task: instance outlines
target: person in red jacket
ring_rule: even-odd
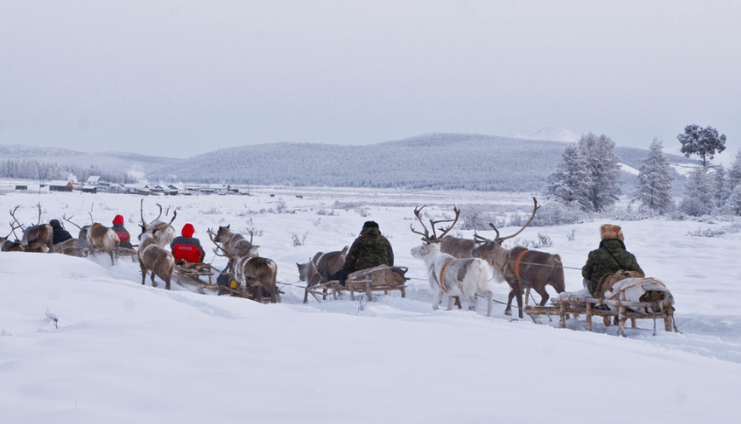
[[[202,263],[205,256],[205,252],[198,239],[192,237],[195,231],[193,225],[186,223],[181,232],[182,236],[176,238],[172,241],[171,246],[173,255],[176,261],[185,261],[191,263]]]
[[[117,234],[119,238],[120,242],[120,247],[130,248],[134,249],[130,241],[130,235],[124,226],[124,219],[122,215],[116,215],[112,222],[113,224],[112,228]]]

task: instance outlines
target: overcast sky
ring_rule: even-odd
[[[474,133],[506,136],[530,134],[550,125],[581,135],[590,132],[609,135],[618,145],[647,148],[655,136],[678,149],[677,135],[689,124],[714,127],[728,137],[726,156],[733,158],[741,145],[741,1],[401,1],[279,1],[150,1],[66,1],[0,0],[0,143],[65,147],[85,151],[120,151],[185,158],[220,148],[274,142],[370,144],[434,132]]]

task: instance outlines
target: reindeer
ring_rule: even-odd
[[[171,282],[172,276],[175,266],[175,260],[172,254],[165,248],[158,244],[156,234],[159,230],[155,228],[149,228],[144,222],[142,225],[142,232],[138,237],[140,242],[137,254],[142,274],[142,284],[144,286],[148,271],[151,271],[151,277],[152,287],[158,287],[154,277],[156,276],[165,281],[167,291],[171,289]]]
[[[155,236],[155,240],[159,246],[167,248],[174,239],[177,233],[172,224],[176,217],[178,211],[173,211],[173,216],[170,222],[168,223],[158,220],[162,215],[163,209],[161,205],[157,204],[159,208],[159,215],[147,225],[143,213],[143,198],[141,201],[140,210],[142,225],[139,225],[143,228],[142,235],[144,232],[144,228],[146,228]]]
[[[488,266],[484,260],[471,258],[459,259],[442,252],[440,247],[441,239],[453,228],[459,217],[461,211],[454,207],[455,220],[448,220],[430,221],[433,233],[431,237],[420,215],[422,208],[415,208],[414,213],[424,229],[424,233],[417,231],[410,225],[411,231],[416,234],[422,235],[422,245],[412,249],[412,256],[423,260],[427,267],[430,290],[434,297],[433,302],[433,309],[437,310],[444,292],[448,293],[449,299],[448,310],[452,309],[454,297],[462,297],[469,302],[469,310],[475,310],[477,295],[485,298],[487,302],[487,316],[491,316],[492,310],[492,294],[488,284]],[[446,229],[440,228],[442,234],[438,237],[435,232],[435,225],[449,221],[453,223]]]
[[[475,240],[460,238],[448,235],[441,238],[440,248],[442,253],[445,253],[459,259],[468,258],[473,258],[471,252],[476,246]]]
[[[5,237],[0,237],[0,251],[5,252],[24,252],[25,250],[23,246],[15,234],[15,230],[20,228],[20,226],[16,226],[12,221],[10,224],[11,228],[11,232]],[[9,240],[10,234],[13,234],[15,241]]]
[[[99,223],[95,222],[92,213],[90,213],[92,224],[81,227],[70,220],[74,217],[67,218],[66,215],[62,218],[79,229],[80,229],[77,248],[81,251],[86,251],[94,253],[98,250],[108,253],[111,259],[112,265],[116,264],[113,256],[118,257],[119,251],[120,240],[117,234],[114,230]]]
[[[216,245],[218,249],[222,250],[229,259],[227,270],[233,271],[235,258],[246,256],[249,257],[255,257],[259,256],[258,251],[259,246],[253,244],[253,234],[250,230],[250,240],[249,242],[241,235],[230,230],[230,225],[225,226],[220,226],[215,236],[209,228],[208,233],[210,238]]]
[[[345,246],[342,251],[335,251],[326,253],[318,252],[309,262],[302,264],[297,263],[300,281],[306,282],[307,286],[305,290],[304,303],[308,303],[308,298],[309,288],[318,284],[328,281],[330,275],[334,274],[340,270],[344,265],[345,260],[350,246]],[[323,298],[326,299],[327,290],[325,288]]]
[[[23,232],[21,243],[25,251],[34,252],[40,252],[44,253],[50,251],[53,245],[53,230],[51,226],[47,224],[40,224],[41,221],[42,209],[40,203],[37,204],[39,212],[38,223],[25,229],[15,216],[15,213],[20,206],[16,206],[10,213],[20,228]]]
[[[507,237],[501,237],[494,224],[489,224],[496,233],[495,240],[490,240],[475,234],[474,238],[479,246],[473,249],[472,253],[475,258],[481,258],[485,260],[492,266],[495,276],[506,281],[511,287],[505,312],[506,315],[511,315],[511,305],[513,297],[517,296],[519,318],[523,318],[523,311],[522,300],[523,288],[533,288],[541,297],[540,306],[544,306],[549,298],[545,285],[552,285],[558,294],[565,290],[563,266],[559,255],[529,250],[523,247],[515,247],[511,249],[502,248],[502,242],[518,235],[531,223],[538,209],[537,201],[533,196],[534,206],[532,215],[527,223],[517,232]]]
[[[269,258],[241,256],[237,258],[234,263],[234,272],[235,280],[247,291],[251,292],[258,302],[262,302],[263,294],[263,289],[269,295],[271,304],[279,301],[277,286],[277,266],[275,262]]]
[[[249,243],[240,235],[233,232],[227,227],[220,227],[216,235],[210,228],[208,231],[209,237],[216,246],[216,255],[228,257],[229,261],[227,269],[232,270],[235,279],[245,291],[251,292],[257,301],[262,301],[263,290],[269,295],[272,303],[276,303],[278,299],[277,280],[277,266],[273,260],[257,256],[259,246],[252,244],[254,233],[250,232],[251,237]],[[224,254],[218,254],[219,249]]]

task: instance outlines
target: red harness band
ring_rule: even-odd
[[[439,281],[441,286],[441,287],[445,293],[447,293],[447,289],[444,283],[444,273],[447,267],[454,259],[448,259],[441,268]]]
[[[520,266],[522,259],[524,256],[528,251],[529,250],[525,249],[519,255],[515,262],[514,271],[517,278],[521,278],[520,271]]]

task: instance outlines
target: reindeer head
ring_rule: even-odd
[[[434,221],[430,218],[430,223],[432,231],[432,235],[431,236],[421,217],[420,213],[424,206],[420,208],[415,208],[415,215],[424,229],[424,233],[415,230],[410,223],[410,228],[412,232],[423,236],[422,238],[423,244],[413,249],[412,250],[412,255],[416,258],[423,258],[431,254],[436,254],[440,252],[440,242],[445,235],[452,230],[460,215],[460,211],[454,205],[455,218],[451,220],[442,220]],[[453,222],[446,228],[438,228],[442,233],[438,236],[435,230],[436,225],[445,222]]]
[[[501,237],[499,232],[492,223],[489,224],[496,233],[496,237],[492,240],[482,237],[477,234],[474,234],[474,241],[479,245],[470,252],[474,258],[482,258],[493,264],[494,259],[499,258],[504,253],[508,252],[508,250],[501,247],[502,243],[506,240],[513,238],[522,232],[532,221],[539,207],[537,204],[537,200],[533,196],[534,208],[531,216],[528,221],[520,230],[513,234],[505,237]]]

